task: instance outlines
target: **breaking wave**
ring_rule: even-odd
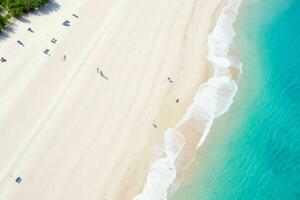
[[[167,199],[167,191],[171,184],[175,181],[176,177],[176,173],[175,160],[178,156],[182,149],[184,145],[185,141],[184,137],[177,131],[173,129],[168,129],[165,133],[165,143],[164,147],[165,151],[165,157],[159,159],[154,162],[151,167],[147,179],[147,181],[144,187],[143,192],[135,197],[134,200],[160,200]]]
[[[165,156],[156,160],[152,165],[148,174],[146,183],[141,193],[135,196],[133,200],[166,200],[170,189],[177,177],[178,173],[183,172],[193,159],[196,151],[205,141],[215,118],[225,113],[231,105],[238,88],[236,83],[232,78],[229,68],[237,68],[241,71],[241,64],[238,59],[229,55],[229,48],[232,43],[235,36],[233,25],[236,20],[242,0],[229,0],[229,2],[222,10],[215,26],[208,38],[208,60],[212,65],[214,69],[214,74],[208,81],[200,86],[195,96],[192,104],[188,109],[184,116],[174,129],[168,129],[164,134],[164,150]]]

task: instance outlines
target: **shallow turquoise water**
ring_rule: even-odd
[[[233,49],[239,50],[244,72],[238,81],[239,89],[233,105],[227,114],[217,120],[203,148],[199,150],[196,162],[191,166],[191,170],[186,173],[187,177],[178,191],[172,196],[171,200],[300,200],[300,0],[260,0],[256,3],[243,5],[236,29],[238,35]]]

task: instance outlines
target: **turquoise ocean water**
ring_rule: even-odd
[[[229,111],[223,116],[217,119],[204,146],[199,149],[197,159],[186,173],[186,177],[178,191],[169,199],[174,200],[300,200],[300,0],[259,0],[254,3],[244,3],[236,25],[237,36],[233,49],[239,52],[243,66],[243,73],[238,80],[239,90]]]

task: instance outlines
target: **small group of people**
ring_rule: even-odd
[[[68,20],[66,20],[63,22],[63,26],[67,26],[67,27],[71,26],[70,23],[70,21]]]
[[[62,24],[64,25],[62,26],[67,26],[67,27],[71,26],[71,22],[70,21],[66,19]],[[78,19],[79,17],[79,16],[73,13],[72,16]]]
[[[63,23],[64,26],[71,26],[70,22],[69,20],[65,20]],[[48,48],[44,50],[43,49],[43,53],[47,55],[49,55],[50,50]],[[22,46],[26,46],[25,45],[21,40],[17,40],[17,43]],[[56,44],[57,41],[59,41],[55,38],[52,38],[51,41],[51,43]],[[34,33],[33,29],[30,27],[29,26],[27,30],[32,33]],[[3,57],[1,57],[1,62],[7,62],[7,60]],[[63,55],[62,60],[65,61],[66,61],[67,58],[66,55]],[[76,18],[79,18],[79,16],[73,13],[72,16]],[[100,74],[107,79],[108,79],[107,76],[106,78],[102,72]]]
[[[51,41],[51,43],[55,44],[58,40],[56,38],[52,38]]]
[[[21,40],[17,40],[17,43],[22,46],[25,46],[23,42]],[[34,32],[30,26],[27,30],[32,33],[34,33]]]
[[[0,61],[3,63],[7,62],[7,60],[3,57],[1,57]]]

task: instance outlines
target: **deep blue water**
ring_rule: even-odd
[[[238,80],[239,90],[233,105],[227,114],[217,120],[203,148],[199,150],[196,162],[191,166],[191,170],[187,174],[187,179],[182,183],[182,187],[177,191],[171,199],[178,200],[300,200],[300,0],[260,0],[256,3],[243,5],[236,27],[237,37],[233,48],[240,53],[244,71]]]

